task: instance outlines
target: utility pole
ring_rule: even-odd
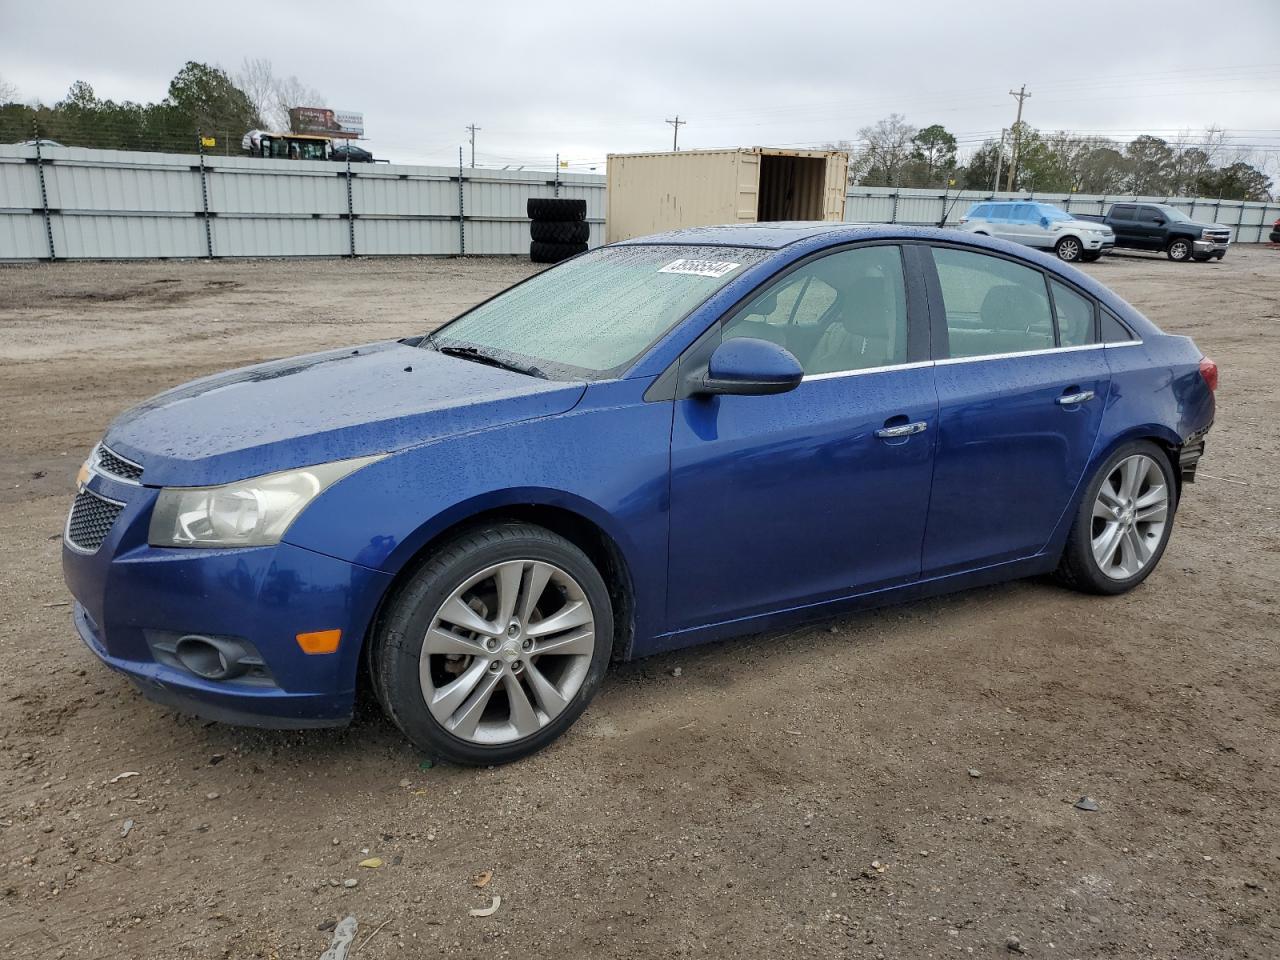
[[[469,132],[470,138],[471,162],[471,168],[475,169],[475,133],[481,129],[473,123],[464,128]]]
[[[678,113],[674,119],[666,119],[665,122],[673,126],[673,151],[678,151],[678,130],[681,125],[686,125],[688,121],[680,121]]]
[[[1017,165],[1020,145],[1021,131],[1021,119],[1024,100],[1032,95],[1026,92],[1024,83],[1018,91],[1009,90],[1009,94],[1018,100],[1018,104],[1016,118],[1013,130],[1013,147],[1011,160],[1007,176],[1006,190],[1012,192]]]

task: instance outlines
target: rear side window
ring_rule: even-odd
[[[1117,219],[1121,219],[1130,220],[1134,218],[1136,209],[1133,205],[1119,204],[1112,206],[1110,216]]]
[[[1053,321],[1044,277],[1039,271],[997,257],[947,248],[933,248],[933,253],[940,283],[952,358],[971,357],[1053,348],[1054,344]]]
[[[975,206],[969,215],[970,218],[987,219],[990,217],[991,205],[987,204],[983,204]]]
[[[1100,328],[1100,343],[1111,343],[1128,342],[1134,338],[1126,327],[1108,310],[1101,309]]]
[[[1093,301],[1081,295],[1065,285],[1055,280],[1050,280],[1058,327],[1060,345],[1064,347],[1085,345],[1094,343],[1094,306]]]

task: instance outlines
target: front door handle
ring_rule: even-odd
[[[1076,406],[1089,401],[1095,397],[1094,391],[1090,390],[1085,390],[1078,392],[1064,395],[1057,398],[1056,403],[1061,406],[1068,407]]]
[[[924,420],[901,425],[877,429],[874,434],[879,438],[886,439],[901,438],[917,434],[926,431],[928,424]]]

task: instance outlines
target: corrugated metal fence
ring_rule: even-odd
[[[529,197],[585,198],[592,245],[603,242],[604,178],[596,175],[372,164],[345,165],[340,163],[54,148],[0,145],[0,260],[387,255],[527,254],[530,234],[524,205]]]
[[[1266,242],[1273,223],[1280,215],[1280,203],[1247,202],[1207,198],[1157,197],[1039,193],[993,193],[985,191],[957,191],[860,186],[848,188],[845,220],[852,222],[900,223],[922,225],[956,225],[974,203],[986,200],[1033,200],[1052,204],[1072,213],[1085,214],[1103,214],[1113,202],[1134,201],[1168,204],[1202,223],[1220,223],[1231,228],[1235,242]]]
[[[529,232],[524,202],[530,197],[560,196],[586,199],[592,246],[604,242],[605,178],[599,175],[375,164],[343,165],[335,163],[54,148],[0,145],[0,260],[385,255],[523,254],[528,252]],[[844,219],[851,222],[956,223],[975,201],[991,199],[1041,199],[1079,213],[1101,213],[1112,201],[1133,198],[1054,194],[999,194],[899,188],[850,187]],[[1230,225],[1238,242],[1264,242],[1280,205],[1195,198],[1138,198],[1172,204],[1195,218]]]

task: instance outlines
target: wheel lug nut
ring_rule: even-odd
[[[491,638],[485,641],[486,650],[487,649],[491,651],[496,650],[500,644],[496,638]]]
[[[523,662],[520,660],[515,660],[512,664],[512,668],[513,672],[520,672],[523,668]]]
[[[489,668],[490,672],[494,672],[495,673],[500,671],[502,666],[500,660],[494,660],[490,662]]]
[[[533,648],[533,639],[525,639],[521,645],[523,650],[528,651]]]

